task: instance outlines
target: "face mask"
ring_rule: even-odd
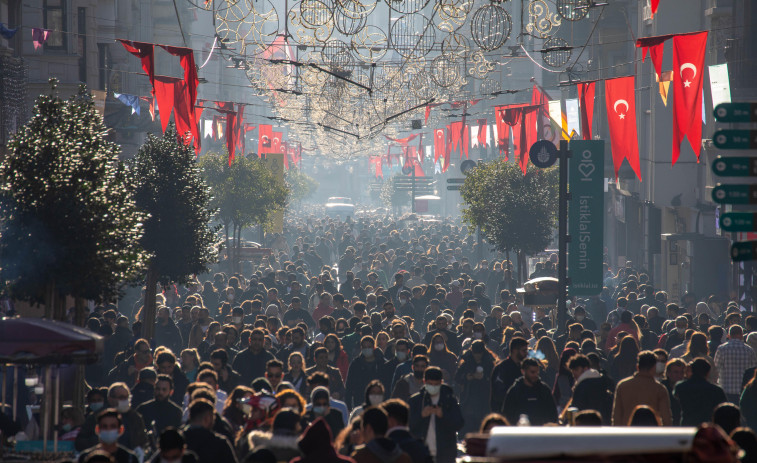
[[[576,321],[578,321],[579,322],[584,320],[585,318],[585,316],[583,315],[576,315],[575,317]]]
[[[666,364],[662,362],[657,362],[656,365],[656,372],[659,376],[660,375],[665,371]]]
[[[374,406],[378,405],[382,403],[384,398],[383,395],[377,394],[372,394],[368,396],[370,404]]]
[[[407,352],[401,351],[397,351],[396,354],[397,359],[401,362],[404,362],[407,358]]]
[[[130,408],[130,400],[126,399],[128,400],[119,400],[116,408],[119,413],[123,413],[127,412]]]
[[[482,339],[483,337],[483,333],[479,332],[474,332],[473,334],[473,338],[476,339]]]
[[[243,318],[238,316],[234,316],[236,317],[232,317],[232,323],[235,324],[240,324],[242,322]]]
[[[160,459],[160,462],[163,463],[181,463],[182,459],[181,457],[175,460],[167,460],[163,458]]]
[[[62,429],[64,432],[68,432],[71,431],[72,427],[72,424],[68,423],[62,425]]]
[[[98,435],[100,441],[106,444],[112,444],[117,442],[120,436],[119,429],[113,430],[101,430]]]
[[[234,294],[228,294],[227,296],[227,300],[232,301],[233,301],[235,297]]]
[[[373,357],[374,353],[374,349],[372,348],[363,348],[362,350],[362,354],[366,357]]]
[[[423,379],[424,371],[419,371],[413,370],[413,375],[416,379],[420,380]]]
[[[90,409],[94,412],[96,412],[102,409],[104,404],[103,402],[94,402],[89,404]]]
[[[321,416],[325,415],[327,408],[328,407],[322,406],[313,406],[312,409],[315,415]]]
[[[244,414],[246,415],[250,415],[252,411],[252,405],[248,404],[242,404],[242,406],[241,408]]]
[[[685,330],[686,329],[677,327],[675,328],[679,335],[681,335],[685,334]]]
[[[403,304],[407,303],[407,299],[400,299],[400,303]]]
[[[440,351],[444,350],[444,344],[442,343],[436,343],[434,344],[434,348],[436,351]]]
[[[441,385],[431,385],[427,384],[426,383],[425,388],[428,393],[433,396],[439,395],[441,389]]]

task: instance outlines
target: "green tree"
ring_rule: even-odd
[[[513,250],[518,253],[519,269],[518,276],[523,276],[524,257],[543,251],[550,244],[557,221],[558,199],[558,168],[540,169],[530,165],[524,176],[518,164],[498,161],[491,162],[480,164],[468,173],[461,188],[461,194],[465,205],[462,210],[463,218],[472,227],[471,231],[478,227],[490,243],[500,251],[508,253]]]
[[[297,207],[301,207],[303,201],[309,199],[316,191],[319,185],[319,183],[313,178],[290,164],[290,168],[285,172],[285,181],[290,191],[290,202],[297,205]]]
[[[130,164],[130,174],[134,182],[136,204],[139,209],[150,216],[144,223],[144,234],[140,242],[142,246],[149,254],[144,305],[144,334],[148,339],[153,337],[156,304],[155,291],[156,283],[168,284],[173,281],[184,283],[190,275],[207,272],[209,264],[217,258],[216,231],[210,225],[214,211],[210,209],[211,196],[191,147],[181,142],[174,126],[170,125],[162,138],[150,134]]]
[[[240,245],[242,230],[253,225],[267,226],[276,212],[283,210],[289,204],[290,188],[274,175],[265,162],[255,157],[237,156],[229,167],[227,155],[219,153],[209,153],[201,157],[200,162],[206,181],[211,189],[212,196],[211,207],[217,210],[216,218],[224,227],[227,244],[232,238],[234,246],[229,250],[233,269],[237,260],[236,251]]]
[[[96,112],[92,98],[84,87],[66,102],[54,93],[58,82],[51,78],[52,93],[37,98],[32,119],[15,134],[8,146],[9,153],[0,166],[0,280],[7,284],[11,296],[21,300],[46,304],[46,316],[61,319],[64,313],[63,303],[67,295],[77,298],[77,308],[82,309],[84,299],[111,300],[118,295],[121,283],[134,279],[143,270],[146,256],[139,246],[145,215],[138,210],[127,181],[127,171],[118,159],[118,146],[104,139],[107,131],[101,115]],[[80,323],[81,310],[77,310]]]
[[[381,199],[387,208],[391,209],[396,214],[398,214],[400,207],[410,204],[411,195],[410,191],[397,190],[396,183],[397,179],[405,176],[398,174],[386,180],[382,186],[380,195]]]

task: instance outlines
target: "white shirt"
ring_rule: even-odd
[[[436,432],[435,428],[436,426],[436,414],[432,414],[430,417],[430,421],[428,430],[426,438],[426,443],[432,456],[436,457],[437,453],[437,449]],[[440,397],[440,394],[435,396],[431,396],[431,403],[434,405],[438,405]]]

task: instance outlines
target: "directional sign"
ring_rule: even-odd
[[[722,149],[757,149],[757,131],[747,130],[729,130],[719,130],[714,133],[713,138],[713,142],[716,147]]]
[[[455,184],[459,184],[464,183],[465,179],[463,178],[448,178],[447,181],[447,183]]]
[[[713,201],[720,204],[757,204],[757,185],[726,185],[718,184],[713,190],[712,195]]]
[[[729,212],[721,215],[720,218],[720,225],[723,230],[730,232],[744,232],[757,231],[757,213],[751,212]]]
[[[448,185],[446,188],[451,191],[458,191],[461,189],[462,185]]]
[[[735,242],[731,247],[731,254],[732,260],[737,261],[742,261],[757,260],[757,241],[747,241],[745,242]]]
[[[712,166],[712,170],[717,176],[732,177],[757,176],[757,157],[729,157],[717,156],[713,162]]]
[[[753,122],[757,121],[757,103],[721,103],[715,107],[714,112],[715,119],[720,122],[732,122],[736,123],[741,122]]]
[[[536,167],[543,168],[548,168],[555,164],[558,154],[556,146],[551,141],[545,140],[541,140],[534,143],[530,148],[529,153],[529,157],[531,161]]]

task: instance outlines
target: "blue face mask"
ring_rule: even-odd
[[[397,351],[396,354],[397,359],[401,362],[404,362],[407,358],[407,352],[401,351]]]
[[[322,406],[313,406],[312,409],[315,415],[322,416],[326,414],[327,408],[328,407]]]
[[[363,348],[362,350],[362,354],[366,357],[373,357],[374,351],[374,349],[372,348]]]
[[[102,402],[94,402],[89,404],[90,409],[94,412],[96,412],[102,409],[104,405],[104,403]]]
[[[120,430],[117,429],[113,430],[101,430],[98,434],[100,441],[106,444],[112,444],[118,441],[120,436],[119,431]]]

